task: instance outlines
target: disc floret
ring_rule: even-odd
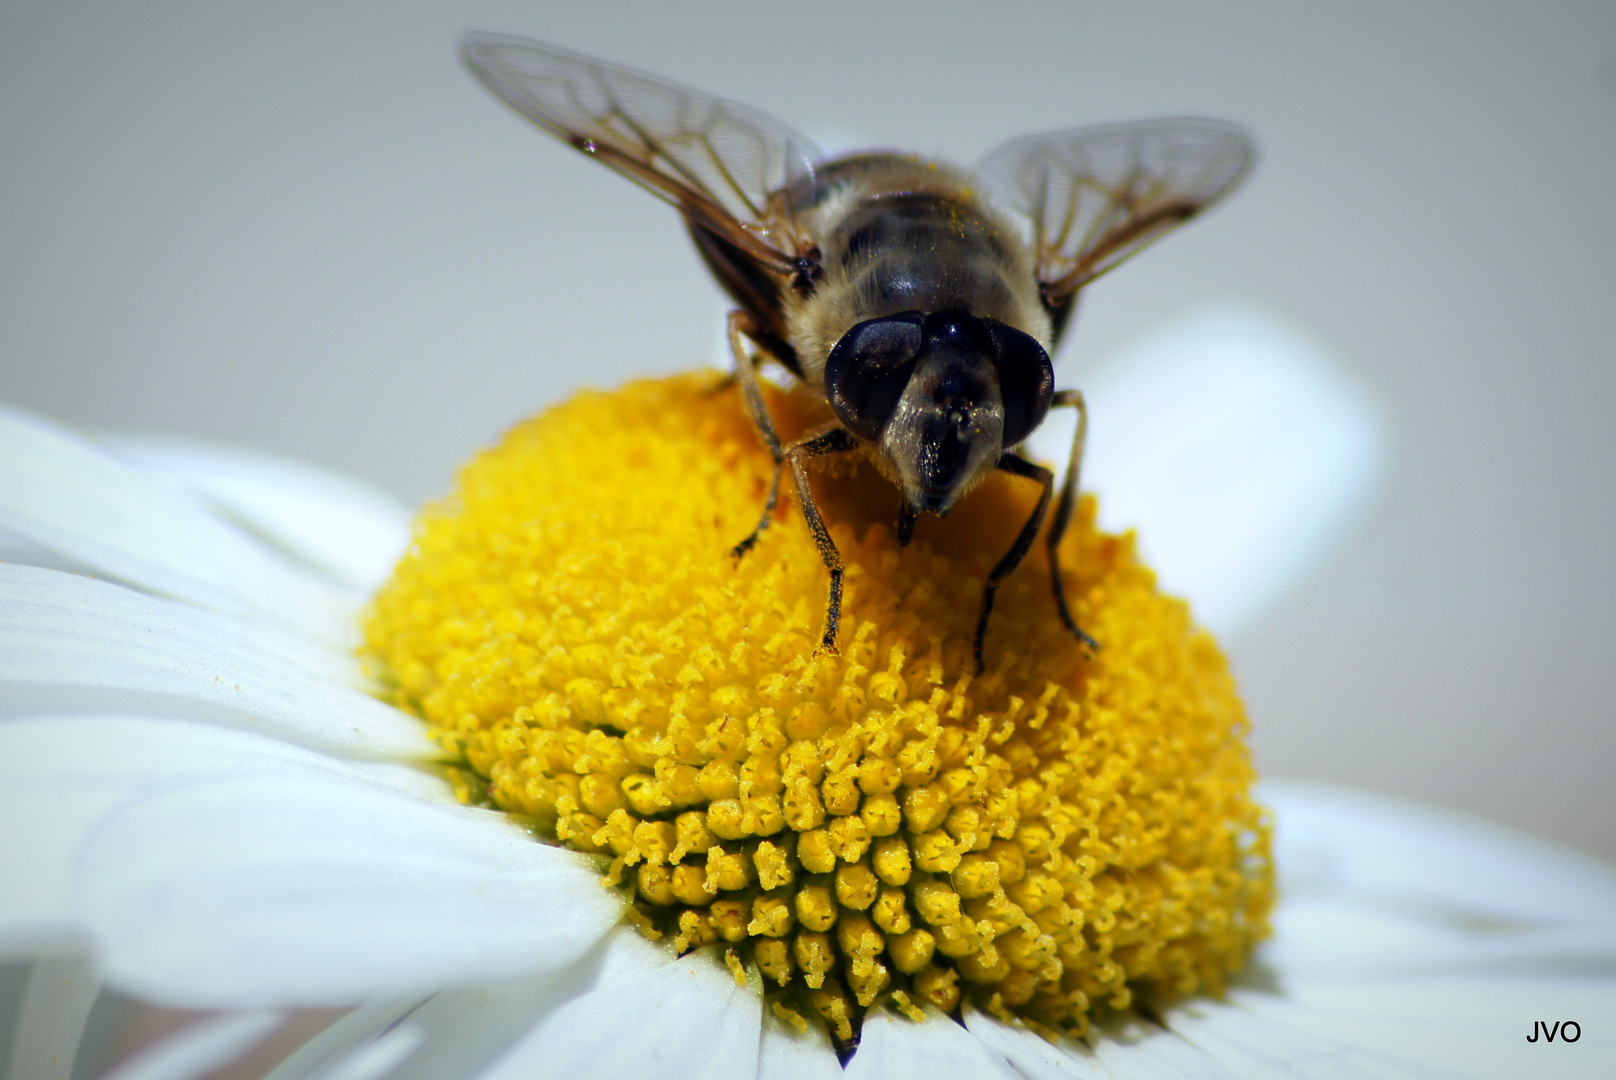
[[[1272,894],[1266,823],[1252,800],[1244,715],[1219,650],[1137,560],[1130,540],[1096,532],[1087,502],[1064,541],[1067,594],[1103,649],[1089,652],[1071,640],[1049,596],[1046,566],[1031,559],[1001,591],[985,674],[974,675],[973,630],[983,576],[1033,493],[996,478],[901,551],[886,524],[891,491],[868,464],[846,468],[819,496],[848,565],[840,655],[815,654],[824,574],[806,529],[784,512],[745,561],[728,554],[760,506],[770,463],[732,393],[712,393],[712,377],[690,376],[581,397],[521,426],[463,470],[456,493],[423,516],[413,546],[372,610],[368,646],[398,681],[400,701],[419,712],[466,771],[465,795],[526,818],[543,838],[601,857],[606,884],[622,890],[642,928],[684,950],[713,946],[759,972],[780,1016],[818,1013],[841,1040],[852,1039],[862,1012],[884,998],[915,1015],[917,1001],[954,1011],[967,993],[991,1010],[1081,1031],[1095,1006],[1125,1007],[1138,989],[1175,995],[1222,985],[1263,932]],[[811,406],[782,395],[770,408],[807,428]]]

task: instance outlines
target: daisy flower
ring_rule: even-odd
[[[273,1065],[273,1080],[660,1075],[730,1077],[1595,1076],[1616,1068],[1616,871],[1497,827],[1377,796],[1305,785],[1252,786],[1243,712],[1217,646],[1087,502],[1068,542],[1069,594],[1101,650],[1081,650],[1056,621],[1034,559],[1000,593],[982,676],[967,662],[984,557],[1031,493],[989,485],[897,554],[874,479],[854,466],[823,488],[849,570],[840,656],[814,656],[825,583],[809,538],[788,512],[738,566],[725,553],[759,503],[767,459],[733,399],[703,374],[582,396],[515,430],[464,469],[455,491],[416,523],[352,482],[259,456],[152,440],[90,440],[18,412],[0,415],[0,773],[3,1057],[13,1078],[88,1076],[93,1003],[108,992],[202,1014],[111,1067],[119,1078],[197,1078],[243,1055],[309,1006],[348,1009]],[[1151,345],[1205,394],[1175,400],[1147,355],[1095,395],[1097,485],[1151,534],[1196,498],[1206,512],[1157,541],[1166,589],[1202,598],[1213,626],[1235,627],[1315,558],[1372,475],[1369,429],[1329,373],[1273,329],[1225,314],[1196,321]],[[1160,409],[1106,435],[1106,402],[1155,399]],[[799,400],[781,395],[776,410],[809,421]]]

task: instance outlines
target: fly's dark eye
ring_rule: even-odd
[[[999,380],[1004,413],[1002,444],[1006,447],[1016,446],[1035,430],[1048,412],[1053,392],[1053,370],[1047,353],[1034,337],[989,318],[985,321],[992,336],[995,364]]]
[[[830,353],[823,371],[828,399],[841,422],[856,435],[868,441],[878,441],[913,372],[923,341],[921,313],[905,313],[874,319],[857,324],[843,336]]]

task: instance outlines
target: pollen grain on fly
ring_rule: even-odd
[[[924,519],[907,549],[890,533],[890,487],[869,462],[842,463],[815,491],[847,566],[840,654],[818,654],[824,571],[807,528],[782,508],[752,553],[737,563],[729,551],[752,525],[771,465],[734,392],[712,392],[713,376],[691,375],[582,395],[518,427],[463,469],[453,494],[424,513],[411,548],[369,614],[367,646],[397,682],[399,698],[474,775],[456,790],[533,821],[549,840],[602,857],[606,886],[622,890],[639,925],[683,951],[709,946],[759,972],[775,1016],[818,1015],[844,1044],[878,1000],[918,1018],[917,1001],[953,1012],[967,996],[996,1013],[1080,1033],[1097,1007],[1126,1008],[1135,993],[1217,992],[1264,933],[1273,894],[1267,818],[1251,798],[1245,716],[1220,650],[1136,558],[1131,538],[1097,532],[1092,499],[1083,505],[1061,551],[1074,612],[1106,648],[1080,648],[1056,614],[1043,564],[1011,576],[1001,592],[984,674],[976,676],[972,642],[984,576],[1034,494],[994,477],[944,520]],[[769,403],[784,427],[806,430],[818,420],[813,401],[780,392]]]

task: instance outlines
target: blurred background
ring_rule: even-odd
[[[1378,491],[1317,570],[1226,641],[1253,716],[1255,753],[1265,774],[1351,783],[1463,809],[1616,858],[1616,207],[1616,6],[1604,0],[1523,4],[1001,3],[491,2],[70,4],[9,0],[0,10],[0,399],[88,428],[178,433],[262,448],[355,474],[414,502],[445,490],[455,466],[511,423],[580,387],[718,361],[723,302],[668,209],[522,124],[459,68],[453,42],[468,27],[527,34],[655,71],[760,107],[830,144],[891,145],[968,162],[1011,134],[1184,112],[1242,120],[1261,134],[1265,157],[1252,183],[1232,202],[1092,288],[1056,363],[1060,382],[1076,386],[1154,328],[1211,303],[1258,312],[1318,348],[1376,409],[1386,440]]]

